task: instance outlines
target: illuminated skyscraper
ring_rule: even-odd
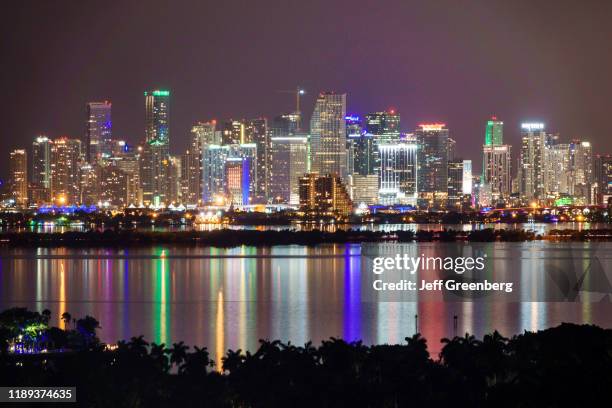
[[[268,196],[268,177],[267,173],[270,166],[269,160],[270,136],[268,129],[267,118],[258,118],[250,120],[246,123],[245,134],[245,139],[243,143],[251,143],[256,145],[257,151],[256,182],[254,197],[257,202],[264,203]]]
[[[192,150],[188,150],[181,156],[181,192],[182,202],[185,204],[198,204],[201,197],[201,186],[203,178],[202,159],[202,154]]]
[[[330,92],[320,93],[317,99],[310,123],[311,131],[311,147],[312,171],[321,174],[334,174],[342,178],[346,178],[347,172],[346,125],[345,121],[346,111],[346,94],[337,94]]]
[[[467,160],[458,159],[449,161],[448,166],[448,208],[461,209],[470,205],[472,190],[472,160]]]
[[[169,186],[166,181],[167,173],[166,174],[167,167],[165,163],[169,158],[167,146],[157,142],[153,141],[151,142],[145,142],[142,148],[142,153],[140,156],[140,174],[143,203],[146,205],[159,205],[166,202],[168,198],[168,193],[167,189]]]
[[[10,176],[9,183],[11,195],[18,207],[26,207],[28,203],[28,171],[27,152],[23,149],[17,149],[19,150],[14,150],[10,153],[9,162],[9,166]]]
[[[371,113],[365,115],[364,127],[367,134],[373,135],[377,143],[397,143],[400,139],[400,114],[393,109],[389,109],[388,111]]]
[[[144,93],[145,99],[145,121],[146,125],[145,129],[146,143],[162,145],[168,146],[170,137],[169,132],[169,104],[170,92],[167,90],[153,90]]]
[[[53,142],[48,138],[44,136],[39,136],[34,140],[32,147],[32,183],[40,188],[47,189],[51,188],[51,149]]]
[[[237,205],[249,205],[249,189],[250,183],[249,176],[251,172],[249,167],[250,163],[248,159],[240,157],[231,157],[226,160],[225,167],[225,179],[226,195],[230,203]]]
[[[204,145],[202,159],[203,174],[202,193],[202,201],[204,204],[217,203],[222,201],[225,194],[225,165],[226,161],[229,156],[229,146],[213,145]]]
[[[257,159],[258,155],[257,146],[255,143],[242,143],[244,144],[230,146],[229,157],[232,158],[239,158],[244,159],[243,167],[248,173],[248,177],[243,177],[243,181],[248,182],[247,186],[243,189],[243,194],[245,194],[247,198],[247,203],[251,204],[255,202],[257,186],[258,185],[257,168]]]
[[[487,121],[485,136],[485,141],[484,146],[503,145],[503,122],[498,120],[494,115],[490,120]]]
[[[592,147],[590,142],[582,140],[572,140],[569,144],[569,151],[570,177],[572,186],[583,185],[589,185],[593,180],[593,160]]]
[[[299,127],[300,115],[293,113],[288,113],[290,114],[285,114],[275,117],[271,124],[270,129],[272,137],[279,137],[288,136],[294,134],[299,131]]]
[[[61,205],[68,204],[78,204],[80,201],[80,165],[83,158],[82,153],[82,144],[80,140],[63,137],[54,140],[51,151],[51,197],[56,203]]]
[[[556,196],[563,195],[567,195],[571,194],[570,165],[570,149],[569,144],[563,143],[549,145],[545,152],[546,174],[545,181],[546,179],[545,191],[549,194]]]
[[[197,205],[200,201],[202,196],[203,182],[203,152],[207,145],[216,145],[220,144],[221,140],[216,130],[216,120],[208,122],[199,122],[192,127],[191,132],[191,143],[190,147],[181,157],[181,174],[180,178],[181,192],[181,199],[184,204]]]
[[[112,137],[111,103],[107,101],[103,102],[91,102],[87,104],[87,118],[86,129],[85,152],[87,162],[92,163],[98,162],[101,156],[108,153],[105,148],[110,142]]]
[[[350,173],[364,176],[378,174],[380,166],[380,157],[378,147],[378,142],[376,136],[363,130],[357,117],[353,116],[347,116],[347,136],[349,171]]]
[[[216,131],[216,119],[208,122],[199,122],[193,125],[191,130],[192,142],[192,148],[195,150],[201,150],[201,146],[212,144],[220,144],[221,142],[220,138],[218,138],[219,135]]]
[[[418,166],[418,189],[419,197],[427,202],[427,206],[441,206],[446,199],[448,191],[448,176],[449,132],[444,123],[434,123],[430,124],[420,124],[415,133],[418,146],[417,160]]]
[[[100,200],[103,206],[106,206],[118,208],[125,208],[130,204],[129,195],[129,176],[113,164],[101,166],[100,171]]]
[[[401,204],[405,204],[416,205],[417,193],[417,143],[402,142],[404,143],[383,143],[378,146],[380,161],[380,177],[379,202],[386,205]]]
[[[238,144],[245,143],[245,138],[246,124],[244,120],[230,120],[225,122],[223,128],[222,140],[222,144],[227,145]]]
[[[155,90],[145,92],[145,141],[141,158],[141,179],[143,194],[143,202],[148,205],[153,204],[157,205],[164,203],[170,199],[169,192],[170,185],[167,179],[169,166],[169,104],[170,92],[166,90]]]
[[[483,183],[490,187],[492,199],[497,200],[503,197],[508,198],[511,192],[511,146],[507,145],[483,145]]]
[[[612,198],[612,155],[596,155],[594,159],[594,179],[598,186],[598,195],[597,204],[602,204],[607,205],[610,198]]]
[[[299,178],[308,172],[307,166],[308,162],[308,141],[307,137],[297,136],[287,136],[285,137],[272,137],[270,143],[270,168],[269,191],[270,199],[275,203],[282,203],[299,204]]]
[[[80,190],[79,203],[86,205],[97,205],[100,200],[100,187],[101,189],[100,177],[101,167],[106,166],[106,163],[100,165],[83,162],[80,167],[79,171],[80,181]]]
[[[135,205],[139,205],[143,200],[140,179],[140,157],[142,153],[141,147],[138,149],[132,149],[124,150],[123,154],[111,158],[110,163],[127,175],[127,201],[128,205],[134,204]]]
[[[521,125],[522,139],[519,163],[519,173],[520,177],[519,184],[519,188],[522,198],[527,200],[544,198],[545,194],[546,169],[545,156],[545,152],[546,134],[544,130],[544,124],[540,123],[524,123]]]

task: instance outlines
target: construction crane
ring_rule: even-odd
[[[295,90],[279,90],[276,92],[281,93],[286,93],[295,94],[296,100],[296,108],[295,113],[298,117],[299,118],[297,123],[298,131],[300,128],[301,120],[300,101],[300,97],[306,93],[304,89],[299,86],[297,86]]]

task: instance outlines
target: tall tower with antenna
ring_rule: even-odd
[[[306,92],[304,89],[299,86],[297,86],[295,90],[280,90],[276,92],[283,93],[288,93],[295,94],[296,100],[296,108],[294,112],[294,115],[296,115],[296,130],[301,130],[301,121],[302,117],[300,107],[300,102],[301,96],[303,96]]]

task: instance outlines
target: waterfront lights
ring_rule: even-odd
[[[67,198],[65,194],[61,194],[57,196],[56,199],[57,204],[61,206],[65,205],[67,202]]]

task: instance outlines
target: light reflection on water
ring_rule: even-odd
[[[372,223],[360,224],[347,224],[311,223],[284,225],[241,225],[219,224],[160,226],[139,226],[136,230],[147,231],[209,231],[222,229],[243,230],[286,230],[307,231],[315,229],[330,232],[348,229],[370,231],[438,231],[444,229],[464,231],[480,230],[485,228],[502,229],[520,229],[531,230],[538,234],[543,234],[555,229],[569,229],[578,231],[592,229],[608,229],[610,224],[581,222],[568,222],[564,223],[517,223],[513,224],[499,223],[434,224],[424,224],[405,223],[397,224],[376,224]],[[42,233],[50,233],[72,231],[87,231],[91,229],[104,229],[100,227],[90,226],[80,224],[69,226],[56,226],[48,225],[33,227],[10,229],[16,231],[28,231]]]
[[[279,339],[299,344],[312,340],[316,343],[331,336],[371,343],[399,343],[419,330],[428,340],[431,352],[439,352],[439,339],[467,332],[480,336],[496,329],[507,335],[554,326],[562,322],[593,323],[612,328],[611,305],[606,303],[482,302],[446,303],[442,302],[363,303],[360,277],[362,272],[360,244],[338,244],[313,247],[295,246],[216,248],[179,248],[161,247],[146,249],[107,250],[87,249],[17,249],[0,251],[0,309],[20,305],[40,311],[48,307],[53,313],[53,323],[62,326],[60,315],[67,310],[74,317],[92,315],[102,323],[101,338],[108,343],[142,334],[150,341],[169,344],[180,341],[193,345],[207,346],[216,360],[227,349],[256,349],[259,339]],[[539,278],[522,272],[534,269],[545,251],[563,249],[547,242],[522,242],[519,274],[531,291],[543,291]],[[440,252],[440,244],[414,244],[416,253],[432,254]],[[493,256],[504,252],[503,244],[491,242],[486,250]],[[489,273],[493,279],[498,272],[497,267]],[[457,315],[457,328],[453,328],[453,318]]]

